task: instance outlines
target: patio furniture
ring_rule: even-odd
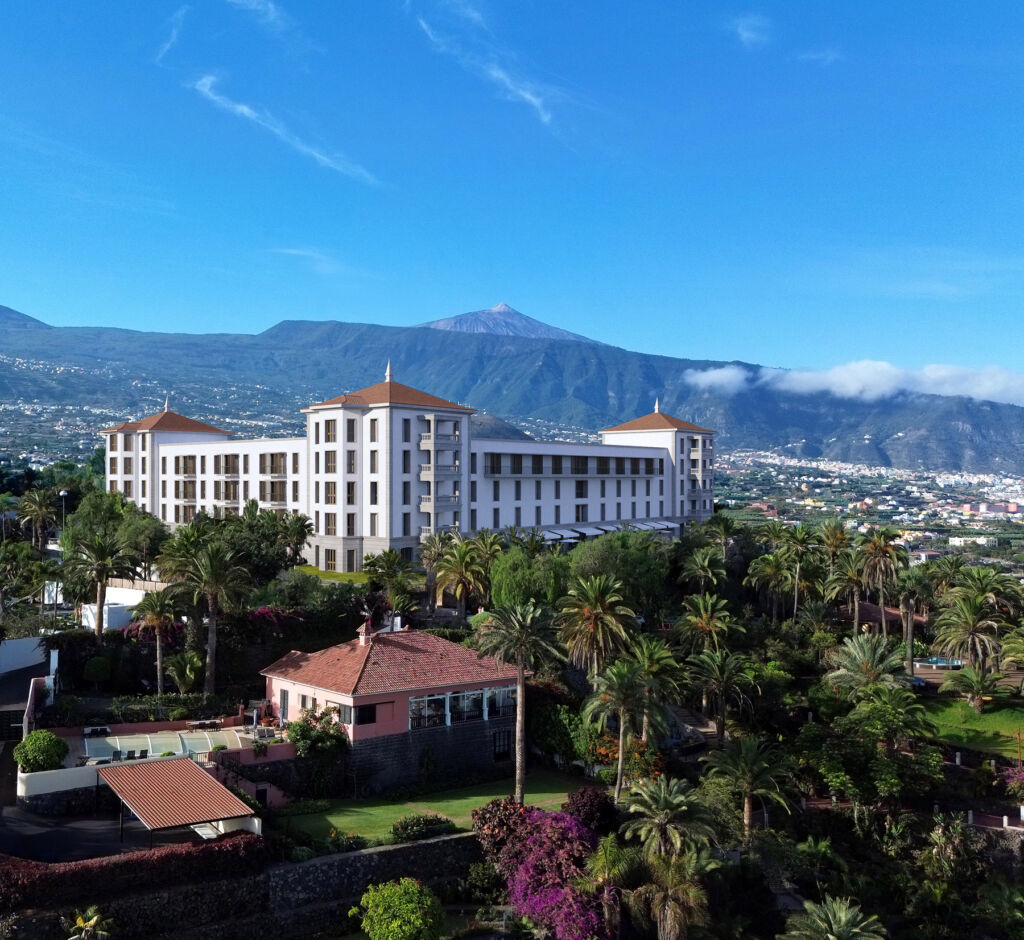
[[[135,749],[129,749],[126,756],[125,760],[134,760],[136,755]]]
[[[139,753],[138,759],[142,760],[148,758],[148,748],[142,748]]]
[[[111,757],[111,761],[120,761],[122,758],[122,753],[120,749],[115,749]]]

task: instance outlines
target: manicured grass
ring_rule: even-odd
[[[938,699],[924,703],[929,716],[939,728],[938,739],[953,744],[961,744],[975,749],[996,753],[1013,758],[1017,757],[1017,741],[1015,735],[1018,729],[1024,731],[1024,703],[1019,699],[1000,698],[988,704],[980,715],[963,700]]]
[[[371,840],[386,840],[395,821],[408,814],[436,813],[452,819],[461,830],[470,830],[472,811],[493,799],[510,795],[513,788],[512,777],[470,787],[443,791],[408,801],[396,801],[384,799],[354,799],[336,800],[326,813],[285,817],[280,822],[285,829],[303,829],[317,839],[327,838],[332,827],[340,832],[357,834]],[[584,779],[539,769],[526,777],[526,803],[545,809],[559,809],[569,793],[582,785]]]
[[[368,577],[365,572],[344,572],[328,571],[322,570],[310,565],[298,566],[297,570],[301,571],[306,574],[312,575],[326,581],[331,581],[346,582],[361,585],[367,584]]]

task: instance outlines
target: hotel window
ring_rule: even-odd
[[[164,478],[161,482],[161,497],[166,499],[167,495],[167,482]]]
[[[588,521],[588,506],[585,504],[580,504],[575,507],[575,521],[578,523],[583,523]]]
[[[378,513],[371,513],[369,517],[369,533],[370,537],[376,537],[378,534]]]
[[[471,474],[477,474],[477,455],[474,451],[470,456],[470,462],[471,466],[470,470]]]
[[[131,457],[125,457],[123,461],[123,470],[124,474],[128,475],[132,474],[133,470],[132,459]]]
[[[292,484],[292,502],[299,502],[299,483],[296,479]]]
[[[320,501],[320,481],[314,481],[314,502],[319,503]]]
[[[334,443],[337,439],[337,423],[336,419],[331,419],[324,422],[324,439],[325,443]]]
[[[616,520],[621,520],[622,516],[621,504],[617,502],[616,507]]]
[[[369,505],[378,505],[378,482],[371,482],[369,488]]]
[[[357,430],[356,425],[356,419],[348,418],[350,419],[346,419],[346,443],[355,443]]]
[[[402,505],[408,505],[411,501],[411,485],[409,481],[403,481],[402,486]]]
[[[348,450],[346,453],[346,471],[348,474],[352,474],[356,473],[357,452],[354,450]]]
[[[521,500],[522,497],[521,492],[521,485],[522,485],[520,480],[516,480],[514,483],[514,499],[517,501]]]
[[[324,534],[328,536],[336,536],[336,513],[330,512],[324,514]]]
[[[493,498],[494,501],[500,501],[500,480],[495,480],[492,482]]]
[[[205,500],[206,494],[206,480],[201,480],[200,483],[200,498]]]
[[[586,456],[571,456],[571,471],[572,475],[587,475],[589,461]]]
[[[651,481],[646,479],[645,484],[645,496],[651,496]]]
[[[514,525],[519,528],[522,524],[522,511],[520,506],[516,506],[514,510]]]
[[[645,504],[645,517],[650,517],[650,508],[651,504],[648,500]]]
[[[560,475],[562,472],[562,467],[563,457],[554,454],[551,458],[551,473],[555,475]]]
[[[336,504],[336,483],[332,481],[324,482],[324,503],[329,504]]]
[[[132,480],[126,480],[123,484],[123,493],[125,497],[130,498],[132,497]]]
[[[477,502],[477,480],[470,480],[470,502]]]
[[[638,475],[640,472],[640,458],[630,458],[630,473],[633,475]]]
[[[329,571],[336,571],[336,550],[328,548],[324,552],[324,570]]]
[[[249,500],[249,481],[245,480],[247,481],[243,481],[243,500]]]
[[[637,495],[637,482],[635,479],[631,481],[631,496],[634,497]]]
[[[147,481],[143,480],[141,482],[141,495],[144,499],[147,494]]]
[[[664,496],[664,479],[659,479],[659,491],[658,496]]]
[[[353,505],[356,503],[356,483],[351,481],[346,483],[346,504]]]
[[[337,452],[334,450],[324,451],[324,473],[333,474],[337,472]]]
[[[346,571],[353,572],[357,570],[356,561],[356,552],[352,549],[346,550]]]
[[[369,441],[374,444],[378,439],[378,419],[374,418],[369,421]]]
[[[470,513],[470,526],[471,530],[475,531],[477,527],[477,509],[472,509]]]
[[[320,440],[320,426],[319,422],[314,422],[314,443],[319,446]]]
[[[536,527],[541,525],[542,511],[540,505],[535,508],[535,523]]]
[[[109,473],[112,475],[117,474],[118,470],[118,457],[111,457],[109,460]]]
[[[606,481],[602,480],[600,482],[600,498],[604,499],[606,495]]]
[[[123,434],[123,450],[132,450],[132,438],[130,434]]]
[[[167,516],[167,509],[166,505],[161,505],[161,520],[166,522]]]
[[[539,501],[542,497],[542,482],[538,479],[535,483],[535,499]]]
[[[214,473],[219,474],[222,472],[221,455],[214,455]]]
[[[141,473],[145,475],[147,468],[147,458],[142,456],[141,461]]]
[[[615,472],[617,475],[621,475],[625,474],[625,458],[621,457],[615,457]]]
[[[346,535],[353,538],[356,534],[356,513],[348,513],[346,516]]]
[[[205,474],[206,470],[206,459],[205,455],[200,455],[200,473]]]
[[[411,451],[405,449],[402,454],[402,473],[411,473]]]
[[[249,455],[244,453],[243,458],[243,473],[248,474],[250,469],[249,460]]]
[[[588,498],[588,480],[577,480],[575,483],[575,499],[584,499]]]
[[[369,473],[374,474],[378,473],[378,450],[371,450],[369,454]]]
[[[410,513],[406,512],[402,514],[402,536],[411,536],[411,517]]]
[[[522,474],[523,470],[523,458],[521,454],[514,454],[510,455],[511,466],[509,471],[513,474]]]
[[[500,474],[502,471],[502,454],[492,453],[487,455],[488,457],[488,472],[491,474]]]
[[[109,450],[112,452],[116,452],[118,449],[118,438],[116,434],[112,434],[110,437]]]
[[[411,439],[411,420],[405,417],[402,421],[402,441],[405,443],[409,443]]]
[[[221,481],[214,481],[214,487],[213,492],[215,500],[221,500]]]
[[[555,504],[554,511],[554,521],[555,525],[560,524],[560,506]]]
[[[538,475],[543,473],[543,455],[532,455],[532,474]]]
[[[659,458],[658,463],[658,474],[664,474],[664,458]]]
[[[299,474],[299,456],[298,452],[293,452],[292,457],[292,470],[293,474]]]
[[[619,498],[622,496],[622,480],[616,480],[616,497]]]
[[[500,529],[500,510],[496,506],[493,510],[493,527],[495,530]]]
[[[167,460],[166,456],[161,457],[161,472],[166,475],[167,472]]]
[[[561,481],[556,480],[554,483],[554,496],[556,500],[561,498],[560,485]]]
[[[636,518],[637,514],[636,509],[636,503],[631,501],[630,518]]]
[[[600,505],[600,520],[605,522],[606,516],[606,507],[603,501]]]
[[[609,474],[610,468],[610,458],[598,456],[597,459],[597,464],[596,471],[598,475],[605,475]]]

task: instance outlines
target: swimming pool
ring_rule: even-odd
[[[933,669],[961,669],[964,665],[964,661],[957,659],[950,659],[942,657],[931,657],[924,659],[914,659],[915,666],[929,666]]]

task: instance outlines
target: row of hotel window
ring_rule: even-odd
[[[409,730],[457,724],[469,721],[487,720],[514,717],[516,708],[517,689],[513,686],[429,695],[409,699]],[[326,700],[326,707],[336,711],[340,724],[362,726],[378,723],[378,707],[393,706],[392,701],[352,706]],[[279,710],[282,722],[289,720],[290,703],[288,689],[282,689],[279,694]],[[318,710],[317,698],[303,694],[298,697],[300,710]]]

